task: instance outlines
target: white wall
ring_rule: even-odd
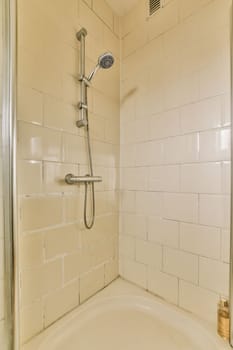
[[[230,160],[230,54],[229,36],[230,0],[166,0],[164,8],[148,20],[146,1],[140,0],[135,8],[122,20],[121,95],[121,179],[120,228],[120,272],[123,277],[145,288],[169,301],[212,321],[216,319],[216,305],[220,295],[228,295]],[[26,341],[110,282],[118,273],[118,190],[119,110],[119,21],[103,0],[72,0],[67,8],[67,0],[62,0],[56,8],[46,1],[19,0],[18,120],[19,140],[18,157],[20,217],[21,291],[21,341]],[[77,112],[75,107],[79,97],[79,88],[74,79],[78,72],[78,45],[74,34],[82,26],[87,27],[89,34],[87,40],[87,65],[90,70],[101,51],[111,49],[116,57],[116,63],[112,70],[98,75],[89,94],[91,113],[90,118],[95,170],[97,175],[103,175],[104,181],[97,189],[97,221],[93,232],[85,231],[82,224],[83,206],[83,192],[60,183],[66,173],[72,170],[83,174],[87,166],[83,144],[84,134],[75,127]],[[75,153],[78,146],[81,153]]]
[[[78,0],[49,1],[45,0],[18,0],[18,7],[18,175],[18,182],[20,261],[21,290],[20,294],[21,338],[22,344],[43,330],[108,284],[118,276],[118,226],[119,108],[120,79],[119,74],[120,39],[118,34],[119,20],[103,0],[88,1]],[[72,172],[78,175],[86,175],[88,164],[85,131],[76,127],[78,116],[77,104],[80,98],[79,84],[77,78],[79,71],[79,43],[76,38],[76,33],[83,26],[89,31],[86,40],[86,63],[87,73],[95,66],[99,55],[111,49],[116,59],[114,66],[110,70],[98,72],[88,93],[90,128],[94,173],[103,177],[103,182],[96,185],[96,219],[94,227],[90,230],[86,230],[83,223],[84,186],[68,186],[64,181],[65,174]]]
[[[230,23],[230,0],[165,0],[165,6],[148,20],[146,1],[139,1],[138,6],[122,20],[121,119],[121,215],[120,238],[120,272],[123,277],[145,288],[169,301],[212,321],[216,320],[216,305],[220,295],[228,296],[230,201]]]

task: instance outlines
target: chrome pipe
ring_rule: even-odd
[[[81,44],[80,51],[80,74],[81,76],[85,76],[85,38],[87,34],[87,30],[84,28],[83,28],[75,34],[77,38],[79,42],[80,40],[80,46]]]
[[[75,184],[79,184],[83,183],[88,184],[98,182],[102,182],[102,177],[98,176],[92,176],[88,175],[82,176],[76,176],[72,174],[67,174],[65,177],[65,182],[70,185]]]
[[[77,38],[80,42],[80,50],[79,69],[80,73],[79,78],[81,84],[80,91],[80,104],[81,106],[86,104],[87,96],[87,88],[86,79],[84,79],[85,75],[85,38],[87,34],[86,28],[82,28],[76,35]],[[79,128],[87,125],[87,110],[83,108],[78,108],[80,109],[79,113],[80,117],[76,124]]]

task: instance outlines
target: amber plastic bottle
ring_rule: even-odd
[[[223,338],[227,340],[229,340],[230,332],[230,325],[229,308],[229,304],[228,300],[224,299],[221,299],[218,304],[218,325],[217,323],[218,329],[218,334]]]

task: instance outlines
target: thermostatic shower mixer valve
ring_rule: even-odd
[[[114,63],[114,59],[113,55],[109,52],[105,53],[99,57],[96,65],[89,75],[90,76],[85,76],[85,37],[87,36],[87,32],[85,28],[83,28],[75,35],[80,43],[80,73],[78,79],[81,85],[80,88],[80,102],[78,103],[79,115],[79,119],[76,123],[78,128],[85,127],[86,131],[87,139],[86,137],[89,163],[89,167],[90,173],[83,176],[76,176],[72,174],[67,174],[65,177],[65,182],[70,185],[77,184],[85,184],[84,211],[84,223],[87,229],[93,228],[95,217],[95,201],[94,182],[101,182],[102,178],[98,176],[94,176],[93,169],[91,149],[89,129],[88,112],[88,107],[87,88],[91,86],[91,82],[93,78],[100,68],[107,69],[111,67]],[[90,188],[91,194],[91,215],[88,221],[87,206],[87,197],[88,188]]]

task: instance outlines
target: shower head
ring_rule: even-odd
[[[90,74],[88,78],[88,81],[91,81],[97,72],[100,68],[104,69],[108,69],[111,68],[114,62],[114,58],[112,53],[111,52],[107,52],[100,56],[99,56],[97,65],[96,66],[92,72]]]
[[[98,60],[98,64],[101,68],[106,69],[110,68],[113,64],[114,62],[114,58],[112,54],[113,53],[107,52],[100,56]]]

